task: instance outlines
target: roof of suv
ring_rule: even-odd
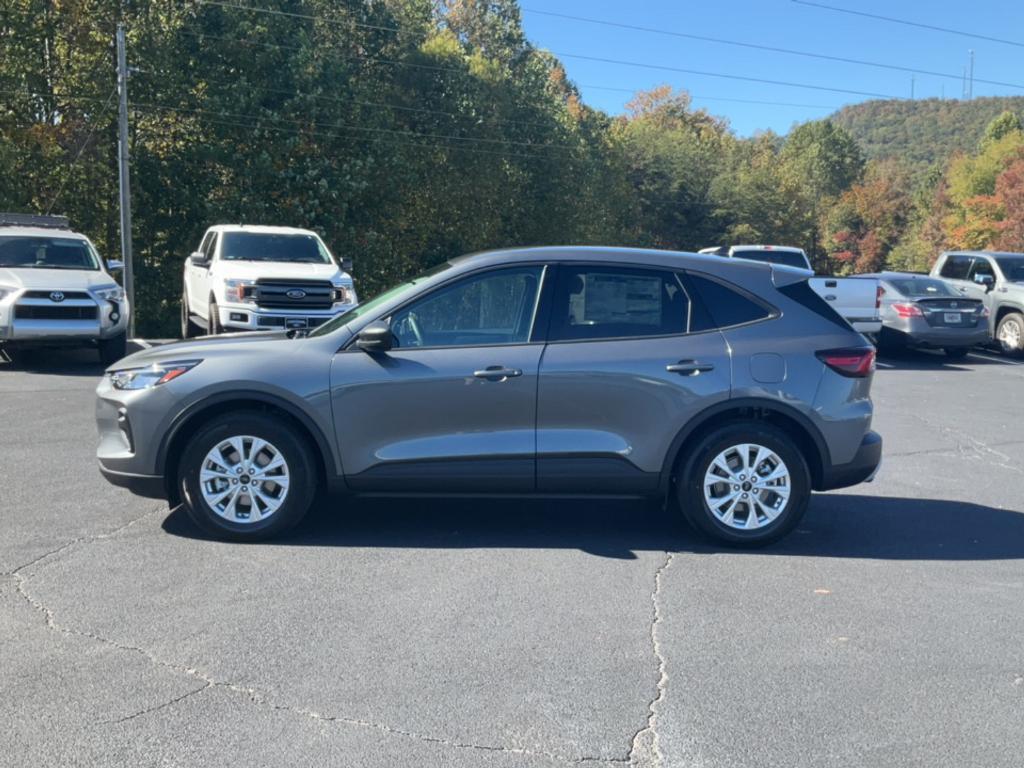
[[[280,226],[237,224],[219,224],[209,227],[210,231],[221,232],[249,232],[263,234],[289,234],[316,235],[314,231],[306,229]]]
[[[7,236],[41,237],[54,238],[62,238],[67,239],[71,238],[84,240],[88,239],[85,235],[68,230],[45,227],[13,226],[6,226],[0,226],[0,237]]]

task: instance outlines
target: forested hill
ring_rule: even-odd
[[[916,100],[875,100],[847,106],[835,113],[831,119],[852,134],[864,151],[868,159],[895,157],[903,158],[918,166],[928,165],[936,161],[944,162],[957,150],[974,151],[989,122],[1004,111],[1024,112],[1024,96],[978,98],[968,101],[934,99]]]

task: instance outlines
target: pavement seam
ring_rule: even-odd
[[[574,757],[553,752],[500,745],[476,744],[456,741],[397,728],[386,724],[355,718],[320,713],[310,709],[273,703],[260,691],[254,688],[216,679],[195,668],[172,663],[141,647],[125,644],[91,632],[61,625],[57,620],[53,610],[31,594],[27,588],[29,579],[24,570],[81,542],[89,543],[109,538],[153,514],[155,509],[110,532],[90,537],[80,537],[38,557],[6,575],[14,577],[16,591],[32,608],[41,614],[48,629],[56,633],[88,639],[123,652],[140,655],[153,665],[200,680],[203,685],[107,724],[122,723],[164,709],[210,689],[219,688],[242,694],[254,705],[309,718],[318,721],[376,730],[389,735],[394,735],[451,748],[537,757],[568,764],[626,764],[626,759],[586,756]]]
[[[653,589],[651,594],[652,610],[652,619],[650,627],[650,635],[653,653],[657,663],[657,672],[658,676],[655,695],[648,705],[648,715],[645,725],[634,734],[629,751],[628,762],[630,766],[659,768],[663,763],[664,757],[661,751],[657,723],[660,706],[664,698],[668,684],[667,663],[660,641],[659,628],[665,619],[660,600],[664,574],[674,561],[677,554],[667,551],[664,561],[655,572]]]
[[[1017,473],[1024,473],[1020,467],[1012,463],[1013,459],[1007,454],[997,450],[992,446],[966,433],[930,421],[915,413],[910,415],[927,426],[952,439],[955,444],[955,450],[961,455],[969,457],[994,457],[999,460],[996,466]]]

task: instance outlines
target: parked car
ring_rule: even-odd
[[[207,231],[197,251],[188,256],[184,269],[184,286],[181,304],[181,336],[186,339],[204,333],[215,336],[225,330],[311,329],[357,305],[357,298],[352,278],[338,262],[318,235],[310,230],[282,227],[240,225],[217,225]]]
[[[910,347],[940,349],[950,358],[957,359],[965,357],[972,346],[986,343],[989,339],[989,312],[982,300],[964,297],[947,282],[939,278],[914,273],[885,272],[864,277],[879,280],[883,290],[882,305],[882,329],[879,337],[880,347],[894,349]]]
[[[826,301],[856,330],[873,337],[880,332],[882,325],[880,314],[881,294],[877,280],[872,285],[867,282],[854,283],[848,278],[828,276],[817,276],[810,279],[809,286]],[[714,254],[734,258],[741,258],[806,270],[814,274],[811,264],[803,249],[786,246],[760,245],[737,245],[729,247],[718,247],[702,249],[700,253]]]
[[[1016,355],[1024,354],[1024,254],[1018,253],[975,251],[948,251],[941,254],[932,269],[931,274],[949,281],[963,297],[981,300],[989,311],[989,332],[1005,353]]]
[[[109,364],[125,356],[129,309],[124,292],[110,273],[123,268],[119,261],[103,262],[91,241],[84,235],[71,231],[67,217],[0,213],[0,343],[7,358],[16,362],[32,350],[49,347],[94,346],[103,364]]]
[[[792,530],[806,510],[811,491],[854,485],[873,477],[880,463],[882,439],[870,430],[875,350],[810,289],[805,271],[773,269],[761,263],[662,251],[592,247],[554,247],[498,251],[457,259],[376,297],[307,334],[265,333],[188,341],[138,352],[111,369],[98,386],[99,463],[108,481],[183,505],[197,523],[217,536],[250,541],[278,534],[304,516],[318,487],[390,494],[445,493],[675,495],[692,524],[721,541],[743,546],[768,543]]]

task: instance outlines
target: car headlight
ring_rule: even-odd
[[[354,289],[351,285],[341,284],[335,284],[333,287],[332,299],[333,303],[342,303],[346,304],[350,303],[354,303],[355,297]]]
[[[139,390],[151,388],[168,382],[184,374],[199,364],[201,360],[186,360],[161,363],[156,363],[148,367],[115,371],[110,374],[112,384],[115,389],[122,390]]]
[[[119,301],[123,299],[125,294],[122,287],[115,285],[113,286],[92,289],[92,293],[98,298],[109,301]]]
[[[225,295],[227,300],[243,303],[255,303],[255,282],[251,280],[237,279],[228,279],[224,281],[225,287]]]

